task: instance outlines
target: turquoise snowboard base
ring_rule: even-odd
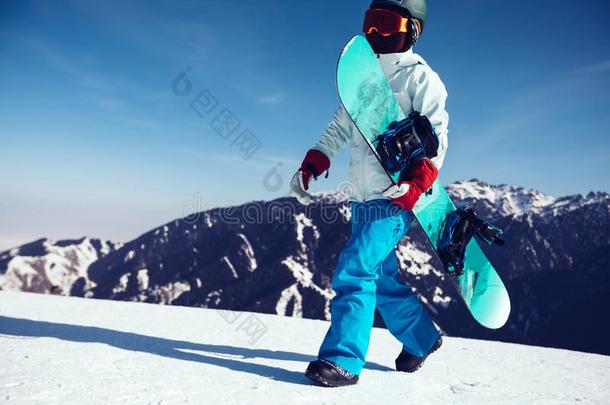
[[[339,96],[344,107],[376,156],[375,144],[377,135],[384,132],[390,123],[401,120],[406,117],[385,77],[377,58],[366,39],[360,35],[356,35],[345,47],[339,59],[337,70],[337,84]],[[483,326],[492,329],[498,329],[505,324],[510,313],[510,299],[504,284],[474,238],[468,245],[466,251],[466,259],[463,274],[459,277],[450,272],[449,277],[474,318]],[[413,211],[425,234],[436,251],[444,226],[445,220],[456,208],[441,183],[437,180],[433,185],[431,194],[422,195]],[[393,176],[388,173],[388,186],[397,179],[398,174]]]

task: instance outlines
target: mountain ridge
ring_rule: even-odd
[[[97,253],[97,259],[86,263],[88,268],[72,271],[70,289],[64,284],[58,293],[80,296],[271,313],[317,319],[329,319],[331,294],[330,282],[338,254],[349,233],[349,205],[341,192],[316,193],[314,206],[302,207],[289,197],[266,202],[256,202],[197,213],[159,226],[131,241]],[[597,329],[595,319],[602,317],[606,294],[610,293],[606,266],[610,261],[609,251],[610,197],[606,192],[557,198],[529,189],[508,185],[493,186],[476,179],[450,184],[447,189],[458,205],[472,205],[482,214],[504,229],[508,248],[484,248],[507,285],[513,304],[513,312],[506,327],[499,331],[483,330],[472,321],[441,270],[441,266],[417,225],[396,249],[401,267],[401,278],[412,286],[443,330],[451,335],[560,347],[608,354],[604,340],[609,331]],[[8,251],[0,254],[0,286],[6,277],[7,260],[16,256],[6,257]],[[37,267],[47,272],[49,263]],[[48,283],[31,284],[49,287]],[[378,316],[375,324],[383,325]],[[58,259],[51,254],[48,261]]]

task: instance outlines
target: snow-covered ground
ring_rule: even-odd
[[[377,329],[373,331],[368,365],[357,386],[337,389],[330,389],[312,386],[302,373],[308,362],[312,360],[328,326],[326,322],[257,314],[28,294],[0,292],[0,402],[60,404],[143,403],[246,404],[266,403],[453,404],[504,403],[519,404],[610,403],[610,357],[567,351],[493,342],[448,338],[440,351],[432,356],[421,370],[412,375],[395,372],[391,367],[400,346],[385,330]]]

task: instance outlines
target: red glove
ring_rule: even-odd
[[[300,170],[302,174],[303,187],[306,192],[309,187],[309,183],[312,175],[315,179],[330,168],[330,161],[328,157],[322,152],[318,150],[314,149],[310,149],[307,153],[301,165]]]
[[[426,192],[432,185],[438,176],[438,170],[432,161],[428,159],[421,159],[412,163],[406,180],[402,181],[395,185],[393,185],[384,191],[383,196],[393,199],[393,202],[405,210],[412,210],[422,193]]]

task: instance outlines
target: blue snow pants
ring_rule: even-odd
[[[439,337],[438,332],[425,309],[409,287],[398,280],[399,267],[394,248],[407,231],[414,218],[413,213],[400,209],[389,200],[378,199],[366,202],[352,202],[352,234],[340,254],[332,281],[332,287],[336,294],[331,303],[331,325],[320,348],[318,358],[332,361],[351,373],[359,375],[364,365],[374,319],[374,309],[378,309],[390,333],[400,341],[407,352],[418,357],[428,352]]]

